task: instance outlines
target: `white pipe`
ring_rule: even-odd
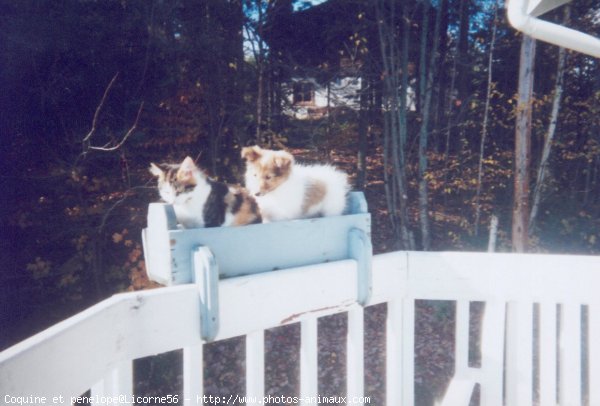
[[[528,0],[509,0],[507,7],[507,14],[510,24],[516,29],[536,39],[551,43],[562,47],[584,53],[595,57],[600,58],[600,39],[588,34],[557,24],[546,21],[533,17],[527,13],[527,6]]]

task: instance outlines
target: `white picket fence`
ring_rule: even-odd
[[[456,371],[445,400],[446,405],[468,405],[474,385],[480,384],[481,405],[600,405],[600,257],[500,254],[395,252],[372,257],[372,293],[368,305],[387,303],[385,397],[387,405],[413,405],[415,364],[415,300],[456,300]],[[203,341],[200,334],[200,297],[196,283],[116,295],[0,353],[0,393],[3,403],[26,398],[45,396],[49,401],[60,396],[68,400],[89,390],[101,402],[116,396],[133,396],[132,360],[177,349],[183,349],[183,393],[178,395],[185,405],[198,405],[203,393]],[[317,321],[320,316],[348,312],[346,379],[348,400],[360,400],[364,395],[364,308],[357,303],[357,262],[351,259],[221,280],[218,287],[220,325],[215,341],[245,335],[246,349],[246,393],[250,398],[249,404],[265,395],[264,329],[300,322],[301,327],[299,397],[318,396],[318,373]],[[469,302],[486,302],[481,343],[481,368],[469,367]]]

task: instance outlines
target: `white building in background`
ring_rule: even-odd
[[[297,77],[292,79],[284,88],[284,93],[287,101],[284,106],[283,112],[287,115],[300,120],[321,118],[327,116],[328,112],[332,112],[337,109],[347,109],[358,111],[360,107],[360,101],[361,77],[347,76],[335,80],[326,85],[322,85],[313,78],[303,78]],[[412,112],[416,111],[416,103],[415,84],[413,80],[408,88],[407,93],[407,110]],[[389,106],[384,106],[381,108],[388,110]]]
[[[328,111],[332,109],[345,108],[355,110],[359,110],[360,100],[361,78],[357,77],[347,77],[339,78],[331,82],[327,85],[321,85],[313,78],[301,78],[295,77],[284,88],[285,96],[287,100],[284,107],[284,114],[291,116],[297,119],[319,118],[327,115]]]

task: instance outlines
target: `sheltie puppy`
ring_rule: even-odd
[[[288,152],[263,149],[257,146],[243,148],[242,157],[246,162],[245,185],[250,194],[255,196],[264,222],[268,222],[325,216],[334,216],[343,214],[346,204],[346,196],[349,190],[347,175],[330,165],[305,165],[296,163],[293,156]]]

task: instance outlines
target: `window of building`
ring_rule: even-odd
[[[296,104],[308,105],[309,104],[314,104],[314,85],[309,82],[295,82],[293,88],[293,103]]]

